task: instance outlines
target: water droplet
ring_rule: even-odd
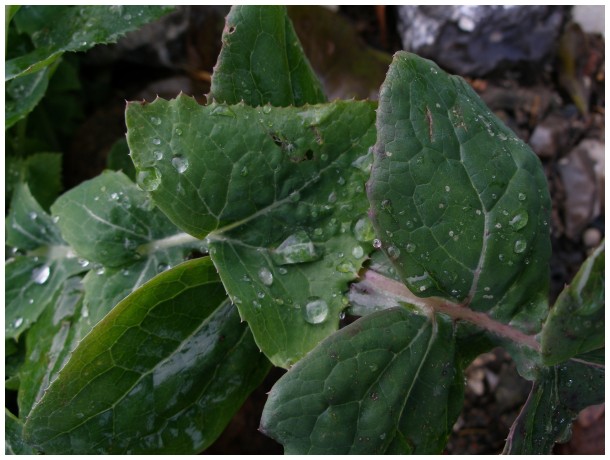
[[[80,257],[77,261],[77,262],[81,267],[86,268],[90,263],[87,259],[81,258]]]
[[[391,157],[392,156],[392,152],[390,151],[388,151],[384,154],[388,157]]]
[[[352,250],[352,256],[357,259],[359,259],[363,257],[364,253],[364,251],[362,247],[360,246],[355,246]]]
[[[211,115],[215,116],[219,116],[230,117],[234,118],[237,116],[235,114],[228,106],[224,105],[219,105],[215,107],[211,110]]]
[[[320,156],[321,161],[326,162],[328,159],[328,154],[324,153]]]
[[[159,145],[161,144],[161,140],[157,138],[153,138],[152,141],[153,144],[155,145]]]
[[[286,268],[282,267],[281,266],[278,270],[278,273],[279,271],[280,275],[284,275],[287,274],[288,270]]]
[[[385,199],[381,201],[381,209],[389,212],[391,209],[391,200],[387,199]]]
[[[161,124],[161,119],[153,116],[153,117],[150,118],[151,123],[158,126],[159,125]]]
[[[397,247],[393,246],[389,246],[387,249],[388,256],[392,259],[395,260],[400,256],[400,251]]]
[[[308,323],[313,324],[318,324],[323,322],[327,318],[328,312],[328,307],[327,303],[323,300],[319,298],[312,298],[306,305],[303,311],[304,318]]]
[[[520,193],[518,194],[518,198],[520,201],[524,201],[526,198],[526,194],[522,193]]]
[[[50,273],[50,268],[48,265],[44,265],[33,270],[31,278],[34,283],[39,284],[43,284],[49,279]]]
[[[270,105],[267,105],[263,107],[263,110],[262,108],[263,113],[268,114],[272,111],[272,109]]]
[[[24,321],[22,317],[19,317],[15,319],[13,326],[16,329],[20,327],[23,323],[23,321]]]
[[[524,240],[516,240],[514,246],[514,252],[518,254],[522,253],[526,250],[527,246],[527,242]]]
[[[330,193],[328,197],[328,202],[331,203],[335,203],[337,201],[337,197],[336,192],[335,193],[334,191]]]
[[[421,275],[407,277],[406,281],[411,285],[410,287],[413,292],[417,291],[423,292],[428,289],[431,285],[431,280],[428,272],[425,272]]]
[[[156,161],[159,161],[163,159],[164,155],[163,151],[157,150],[153,152],[153,156]]]
[[[373,240],[375,236],[374,229],[371,221],[366,217],[362,217],[355,223],[353,231],[355,238],[359,241],[364,242],[368,242]]]
[[[166,263],[159,263],[157,267],[157,272],[160,273],[169,269],[171,267]]]
[[[353,265],[349,262],[344,262],[340,264],[336,267],[336,271],[343,273],[354,273],[355,269]]]
[[[273,282],[273,275],[270,270],[265,267],[262,267],[258,272],[258,276],[260,280],[263,284],[267,286],[271,286]]]
[[[382,244],[380,240],[378,239],[374,239],[373,243],[373,247],[376,249],[380,249],[382,246]]]
[[[183,133],[182,129],[180,128],[175,128],[175,130],[174,131],[177,136],[181,136]]]
[[[450,190],[450,186],[446,186],[444,187],[446,192],[450,192],[451,188]]]
[[[299,264],[300,263],[310,262],[318,259],[321,255],[305,231],[299,231],[289,236],[273,251],[272,256],[275,263],[279,265]]]
[[[416,245],[412,243],[408,243],[405,248],[408,253],[413,253],[415,251],[416,247]]]
[[[182,156],[178,155],[173,158],[171,162],[174,167],[177,171],[177,172],[181,174],[185,172],[188,168],[189,167],[189,163],[188,159]]]
[[[156,168],[144,168],[138,172],[136,179],[138,184],[143,190],[148,191],[153,191],[157,189],[161,183],[161,175]]]
[[[527,225],[528,221],[528,215],[527,211],[523,210],[515,215],[509,222],[510,226],[515,230],[519,230],[523,228]]]
[[[498,258],[500,261],[504,261],[505,259],[505,258],[504,254],[499,254]]]

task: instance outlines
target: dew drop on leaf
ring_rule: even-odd
[[[526,195],[524,193],[520,193],[518,194],[518,198],[520,201],[524,201],[526,199]]]
[[[50,268],[48,265],[44,265],[44,266],[34,269],[32,273],[32,280],[34,283],[42,285],[43,284],[49,279],[50,273]]]
[[[16,318],[13,324],[13,327],[16,329],[20,327],[23,323],[23,318],[21,317],[17,317],[19,318]]]
[[[528,221],[528,215],[527,211],[523,210],[515,215],[509,222],[510,226],[515,230],[519,230],[523,228],[527,225]]]
[[[416,247],[416,245],[412,243],[408,243],[405,248],[408,253],[413,253],[415,251]]]
[[[158,150],[157,150],[153,152],[154,159],[157,161],[159,161],[163,159],[164,155],[162,151]]]
[[[382,244],[380,240],[378,239],[374,239],[373,243],[373,247],[376,249],[380,249],[382,246]]]
[[[343,273],[351,273],[355,272],[355,269],[353,265],[349,262],[344,262],[340,264],[336,267],[336,271]]]
[[[153,138],[152,141],[153,144],[155,145],[159,145],[161,144],[161,140],[157,138]]]
[[[400,255],[400,251],[397,247],[393,246],[389,246],[387,249],[387,252],[390,258],[394,260],[398,258]]]
[[[312,298],[306,305],[303,311],[303,314],[306,321],[311,324],[319,324],[323,322],[327,318],[328,312],[328,307],[327,303],[323,299],[317,298]]]
[[[527,242],[524,240],[516,240],[514,246],[514,252],[518,254],[522,253],[526,250],[527,246]]]
[[[161,124],[161,119],[153,116],[153,117],[150,118],[151,123],[158,126],[159,125]]]
[[[309,262],[319,259],[321,255],[317,250],[315,246],[305,231],[299,231],[287,237],[272,253],[272,258],[277,265],[285,265]]]
[[[156,168],[144,168],[138,172],[136,179],[138,184],[143,190],[148,191],[152,191],[156,190],[159,186],[161,182],[161,175]]]
[[[359,241],[364,242],[368,242],[373,240],[375,236],[374,229],[371,221],[366,217],[362,217],[355,223],[353,231],[355,238]]]
[[[359,259],[363,257],[364,253],[364,251],[362,247],[360,246],[355,246],[352,250],[352,256],[357,259]]]
[[[271,286],[273,282],[273,275],[270,271],[270,270],[265,267],[262,267],[258,272],[258,276],[260,280],[263,284],[267,286]]]
[[[183,173],[188,169],[189,165],[188,159],[182,156],[178,155],[171,160],[173,166],[177,171],[177,172],[181,174]]]

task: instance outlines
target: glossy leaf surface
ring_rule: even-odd
[[[223,46],[213,73],[210,98],[216,101],[231,104],[242,102],[254,107],[269,104],[276,106],[298,106],[323,102],[326,100],[320,85],[303,52],[301,45],[283,6],[263,6],[244,5],[233,7],[227,17],[222,39]]]
[[[11,204],[11,209],[6,222],[6,232],[7,244],[20,251],[29,250],[27,255],[17,252],[5,262],[5,281],[7,287],[5,293],[5,339],[16,339],[36,321],[61,288],[66,279],[73,275],[83,271],[75,255],[62,239],[56,224],[53,220],[40,206],[32,196],[27,186],[22,183],[15,192]]]
[[[130,104],[127,111],[128,140],[141,186],[150,190],[152,198],[168,217],[182,229],[199,238],[206,237],[212,258],[231,297],[250,326],[260,347],[276,366],[289,366],[337,327],[341,310],[346,307],[341,297],[371,248],[373,233],[366,215],[367,203],[363,188],[371,156],[367,153],[374,140],[374,105],[367,102],[344,102],[300,108],[286,108],[213,105],[201,106],[188,97],[181,96],[171,101],[158,100],[151,104]]]
[[[270,365],[254,344],[246,323],[240,323],[236,310],[226,299],[223,287],[210,260],[202,258],[184,263],[158,276],[118,304],[82,341],[67,364],[28,417],[25,428],[26,439],[46,453],[198,453],[216,438],[252,389],[259,385]]]
[[[33,455],[37,453],[28,445],[24,442],[22,434],[23,428],[23,423],[5,408],[5,455]]]
[[[529,397],[522,410],[512,427],[504,450],[505,454],[536,454],[549,455],[555,442],[564,442],[570,439],[572,420],[578,415],[579,411],[590,405],[597,404],[604,402],[605,373],[603,367],[580,362],[569,361],[556,366],[546,368],[539,380],[535,382]]]
[[[54,62],[65,51],[85,51],[97,44],[114,42],[128,31],[137,29],[144,24],[158,18],[169,11],[168,7],[154,6],[22,6],[12,19],[20,32],[29,35],[35,47],[30,53],[14,58],[5,63],[5,78],[9,80],[24,75],[39,71]]]
[[[605,244],[604,242],[583,264],[569,286],[565,288],[558,298],[545,323],[541,337],[541,351],[544,363],[548,365],[558,364],[576,355],[604,347],[605,336]]]
[[[496,319],[508,322],[523,308],[528,310],[526,317],[520,318],[520,327],[533,333],[539,330],[546,311],[544,300],[528,306],[536,296],[546,297],[550,248],[548,229],[550,203],[546,181],[539,162],[534,153],[494,116],[462,78],[448,75],[432,62],[406,52],[398,52],[381,89],[377,121],[378,136],[368,193],[371,204],[371,216],[383,248],[407,286],[419,297],[440,296],[457,302],[467,302],[472,309],[490,312]]]
[[[351,324],[328,338],[292,368],[273,387],[262,416],[261,430],[283,444],[286,454],[428,454],[441,452],[460,409],[463,387],[461,372],[455,365],[455,352],[451,322],[439,316],[433,320],[410,313],[401,307],[370,314]]]

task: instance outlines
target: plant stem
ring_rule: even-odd
[[[456,320],[463,320],[474,324],[487,331],[538,351],[540,347],[534,336],[528,335],[514,328],[493,319],[484,313],[475,311],[461,304],[454,303],[438,297],[421,298],[416,296],[402,283],[386,277],[372,270],[366,270],[359,283],[370,290],[379,291],[386,295],[390,295],[399,301],[408,303],[420,308],[444,314]]]

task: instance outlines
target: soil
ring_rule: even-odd
[[[487,78],[467,79],[495,113],[523,139],[531,144],[542,161],[553,200],[551,231],[553,254],[551,262],[551,295],[552,301],[574,275],[587,255],[604,237],[604,205],[605,47],[603,36],[585,34],[575,26],[566,26],[561,49],[535,74],[514,72]],[[123,101],[174,97],[181,91],[195,96],[203,102],[208,91],[213,66],[220,48],[220,36],[228,7],[192,7],[182,7],[172,18],[170,26],[181,33],[149,33],[154,40],[141,40],[131,37],[118,45],[95,48],[82,58],[81,77],[86,90],[95,95],[80,127],[65,149],[64,184],[68,188],[96,175],[105,167],[106,157],[113,144],[125,134]],[[503,350],[497,349],[477,358],[468,369],[464,411],[456,423],[446,450],[448,454],[500,454],[511,425],[532,385],[519,377],[509,356]],[[396,14],[392,7],[341,7],[336,13],[342,24],[348,24],[346,36],[323,38],[330,59],[336,49],[376,50],[389,56],[402,47],[396,31]],[[257,431],[266,394],[284,371],[275,368],[260,388],[254,392],[220,438],[205,452],[219,454],[282,454],[282,447]],[[571,442],[555,447],[556,454],[604,453],[604,405],[584,411],[575,423]],[[355,84],[347,73],[341,76],[326,62],[323,53],[311,62],[322,78],[335,97],[355,95],[357,85],[363,85],[362,93],[369,95],[381,82],[362,79]],[[297,31],[301,30],[305,50],[318,48],[312,33],[306,34],[296,19],[297,13],[291,10]],[[383,56],[374,65],[388,65]],[[573,62],[571,73],[563,62]]]

